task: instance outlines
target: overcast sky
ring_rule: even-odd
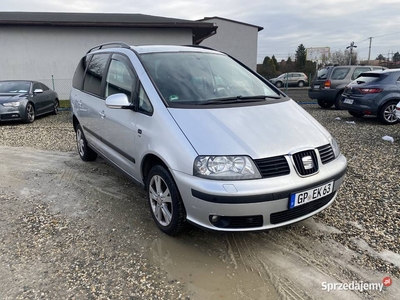
[[[275,56],[279,61],[295,54],[297,47],[302,43],[306,48],[315,47],[330,47],[332,53],[339,50],[343,51],[354,41],[359,58],[368,59],[370,37],[372,37],[371,53],[370,58],[374,59],[380,54],[387,57],[400,50],[400,0],[305,0],[301,1],[293,0],[173,0],[166,1],[154,0],[139,1],[129,0],[34,0],[0,0],[0,11],[65,12],[108,13],[138,13],[150,15],[193,20],[216,16],[256,25],[265,28],[258,34],[258,62],[262,62],[265,56]]]

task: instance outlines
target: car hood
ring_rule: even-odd
[[[316,120],[292,100],[279,103],[241,107],[198,109],[188,109],[168,108],[171,114],[180,128],[199,155],[248,155],[255,159],[280,155],[309,148],[315,148],[329,143],[329,134]]]
[[[6,93],[8,94],[1,94],[0,92],[0,103],[12,101],[16,101],[20,99],[20,98],[25,96],[26,94],[27,93],[19,94],[12,94]]]

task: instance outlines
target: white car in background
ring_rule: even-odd
[[[396,116],[400,121],[400,102],[399,102],[396,107]]]

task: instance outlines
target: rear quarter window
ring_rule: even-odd
[[[86,72],[83,85],[83,90],[94,95],[101,96],[101,85],[105,72],[107,62],[110,55],[107,53],[103,54],[98,54],[94,55],[90,61],[88,66]]]
[[[349,68],[335,68],[332,73],[331,78],[331,80],[341,80],[345,79],[350,70]]]
[[[92,56],[93,55],[89,55],[84,57],[83,57],[78,64],[73,77],[72,86],[77,89],[81,90],[83,89],[83,85],[84,75],[86,70],[87,64],[90,60]]]

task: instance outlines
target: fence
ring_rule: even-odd
[[[59,100],[69,100],[70,98],[70,91],[72,87],[72,79],[62,79],[54,78],[52,75],[52,78],[44,79],[42,79],[36,80],[43,83],[55,91],[56,91],[59,97]]]

